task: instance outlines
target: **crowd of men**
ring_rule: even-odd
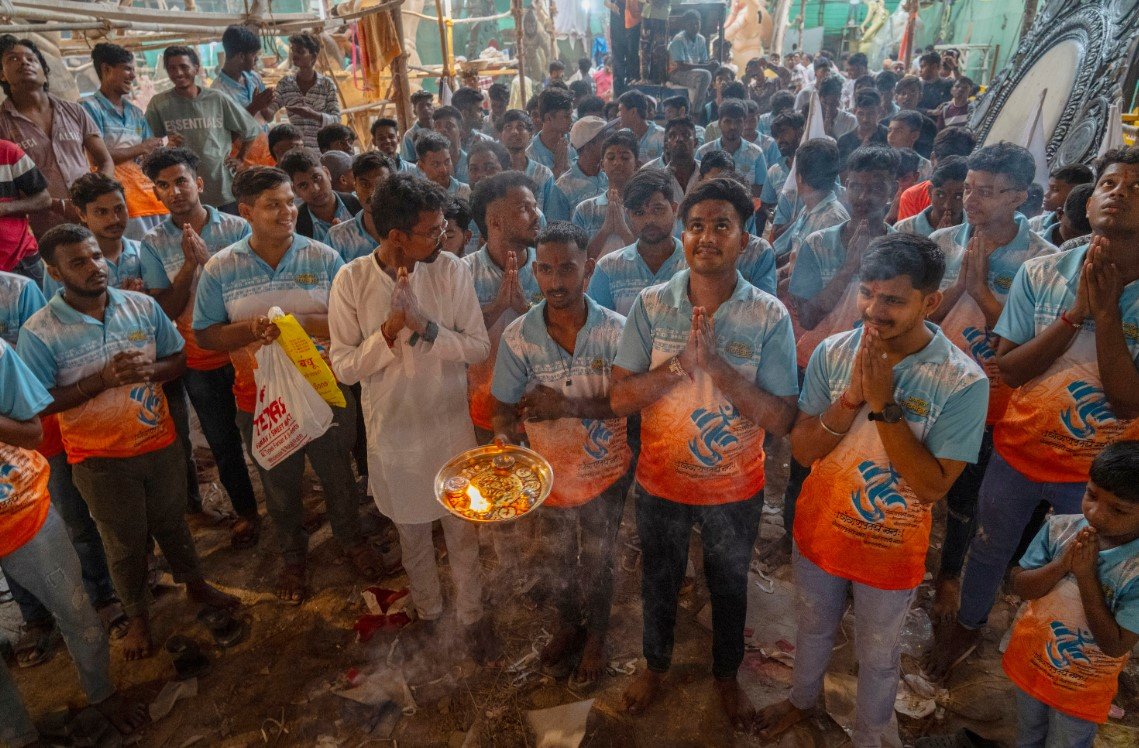
[[[141,709],[116,695],[109,673],[109,638],[129,660],[153,654],[149,593],[154,543],[193,602],[223,613],[238,601],[210,585],[185,517],[201,511],[187,409],[192,406],[233,510],[232,545],[256,548],[263,523],[248,465],[255,465],[282,562],[275,591],[283,604],[302,605],[310,593],[302,477],[308,462],[317,477],[334,537],[356,573],[369,582],[394,572],[362,534],[354,472],[396,532],[421,637],[435,636],[446,610],[431,528],[440,521],[454,590],[453,613],[477,662],[497,664],[501,642],[483,588],[479,532],[489,532],[501,580],[543,568],[556,618],[541,665],[584,684],[605,676],[617,533],[630,499],[641,550],[644,667],[623,695],[625,709],[640,715],[668,683],[678,605],[695,527],[712,608],[712,676],[731,724],[775,739],[816,707],[848,598],[853,598],[858,685],[854,745],[881,746],[895,708],[902,627],[925,573],[936,504],[948,504],[932,609],[938,637],[924,670],[938,682],[973,651],[1010,565],[1014,592],[1030,602],[1015,626],[1003,666],[1017,691],[1021,745],[1090,745],[1139,630],[1139,317],[1139,148],[1113,149],[1093,164],[1058,167],[1043,186],[1028,150],[1006,142],[979,145],[966,123],[974,84],[936,52],[919,58],[920,76],[868,75],[864,55],[847,57],[844,78],[825,54],[795,74],[770,59],[711,69],[698,17],[688,18],[669,46],[675,83],[699,92],[658,101],[631,89],[607,104],[560,82],[561,65],[525,109],[508,109],[501,85],[458,89],[444,106],[426,89],[413,93],[414,124],[376,118],[365,142],[321,107],[311,38],[290,39],[301,103],[286,103],[253,72],[257,52],[243,34],[226,32],[227,62],[207,89],[193,48],[167,47],[161,59],[173,87],[141,110],[130,102],[135,56],[107,42],[91,52],[101,89],[78,105],[48,93],[48,63],[32,41],[0,36],[0,359],[0,562],[27,626],[16,652],[21,667],[42,663],[63,637],[91,701],[124,733],[141,725]],[[741,688],[748,578],[764,504],[765,445],[788,437],[793,458],[782,513],[797,595],[794,675],[789,699],[755,712]],[[249,460],[259,390],[255,352],[278,338],[270,307],[293,314],[331,366],[344,397],[327,432],[270,469]],[[434,498],[432,478],[449,457],[497,438],[528,445],[551,462],[556,479],[545,505],[519,523],[479,528],[446,512]],[[37,738],[7,668],[0,670],[0,738],[19,747]],[[803,139],[814,105],[827,136]],[[290,123],[262,122],[283,107]]]

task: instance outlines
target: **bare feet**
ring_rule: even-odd
[[[735,730],[742,731],[747,729],[754,719],[756,711],[740,687],[736,677],[722,679],[714,678],[714,684],[725,713]]]
[[[626,711],[635,716],[641,715],[652,704],[658,693],[665,674],[645,668],[635,679],[624,692],[622,699],[622,706]]]
[[[941,627],[953,623],[958,612],[960,601],[960,590],[961,586],[959,576],[939,576],[935,582],[935,595],[931,610],[931,618],[935,627]]]
[[[541,662],[543,666],[550,667],[560,664],[571,655],[575,654],[580,647],[584,638],[584,630],[578,626],[562,624],[557,628],[549,643],[541,650]]]
[[[808,712],[795,707],[789,700],[783,700],[760,710],[755,719],[755,723],[761,739],[768,742],[773,741],[800,722],[808,718]]]
[[[279,578],[276,593],[279,601],[292,605],[300,605],[307,597],[308,593],[306,565],[302,563],[286,563],[283,567]]]
[[[146,615],[130,617],[126,632],[121,641],[125,660],[136,660],[148,658],[153,654],[153,643],[151,638],[148,619]]]
[[[944,626],[935,638],[934,644],[924,663],[925,674],[934,682],[940,682],[959,664],[967,658],[977,648],[980,638],[981,630],[968,630],[955,620],[950,625]]]
[[[603,676],[608,663],[606,655],[606,637],[604,633],[590,633],[586,638],[582,653],[581,659],[575,672],[575,680],[584,683],[592,682]]]
[[[218,608],[234,608],[239,606],[240,602],[236,597],[222,592],[203,580],[199,579],[186,583],[187,593],[191,600],[198,604]]]
[[[126,699],[122,694],[116,693],[94,706],[122,735],[128,735],[147,722],[147,709],[143,704]]]

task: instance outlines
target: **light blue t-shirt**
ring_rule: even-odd
[[[709,54],[707,42],[704,36],[698,33],[690,39],[685,31],[676,34],[669,43],[668,49],[670,58],[673,62],[691,64],[701,64],[709,61]]]
[[[326,243],[338,253],[346,264],[357,258],[368,254],[375,250],[378,245],[376,241],[367,231],[364,225],[364,210],[348,221],[345,221],[334,226],[329,230]]]
[[[532,137],[531,141],[526,150],[527,156],[532,160],[546,167],[552,171],[555,163],[555,158],[554,153],[540,140],[540,133],[536,132]],[[578,157],[577,152],[568,142],[568,136],[564,136],[567,141],[567,163],[572,166],[577,164]]]
[[[604,222],[609,203],[607,193],[602,193],[579,204],[574,208],[571,220],[573,224],[583,228],[591,238],[600,230]]]
[[[400,150],[401,159],[406,162],[414,165],[417,161],[417,155],[415,149],[415,139],[418,133],[434,131],[432,127],[423,127],[416,121],[405,133],[401,141]]]
[[[540,208],[549,220],[569,220],[572,212],[571,207],[559,190],[556,189],[556,182],[550,169],[532,159],[528,159],[525,173],[535,183],[537,190],[535,196]]]
[[[668,281],[680,270],[687,267],[683,247],[680,241],[674,238],[674,251],[662,264],[658,271],[653,273],[639,252],[635,243],[601,257],[597,263],[590,281],[588,292],[590,297],[600,305],[624,316],[628,315],[635,299],[647,287]]]
[[[12,346],[16,345],[19,332],[26,320],[46,304],[45,298],[33,280],[21,275],[0,271],[0,338]]]
[[[904,233],[915,234],[921,236],[930,237],[935,230],[931,224],[929,218],[932,208],[928,207],[919,213],[904,219],[897,221],[894,225],[895,232]]]
[[[810,234],[839,224],[849,220],[849,214],[832,191],[812,209],[801,211],[796,219],[779,237],[774,243],[773,247],[778,258],[798,251],[802,243]]]
[[[777,274],[774,250],[766,240],[751,234],[748,243],[737,260],[737,268],[744,279],[762,291],[775,296],[777,288]]]
[[[116,262],[105,258],[108,272],[108,286],[117,288],[126,280],[132,278],[143,279],[146,286],[143,276],[141,258],[141,242],[122,237],[123,248]],[[45,298],[50,298],[60,290],[61,285],[50,276],[44,265],[43,272],[42,290]]]
[[[184,229],[168,217],[142,238],[140,255],[144,287],[148,289],[164,289],[170,287],[173,279],[182,268],[185,258],[181,246]],[[211,256],[251,234],[250,226],[243,218],[224,213],[210,206],[204,206],[209,216],[200,234]]]
[[[842,231],[850,221],[844,221],[839,224],[810,234],[800,248],[795,265],[790,278],[789,291],[793,296],[807,300],[814,298],[833,278],[846,259],[847,250],[842,241]],[[857,274],[851,278],[851,283],[858,283]],[[894,227],[887,227],[887,233],[894,233]]]
[[[100,91],[96,91],[93,95],[82,100],[81,104],[91,117],[102,134],[104,140],[109,148],[116,148],[136,145],[152,137],[152,131],[141,109],[124,98],[122,102],[123,108],[121,112]]]
[[[638,160],[642,162],[646,162],[662,156],[664,148],[664,129],[653,121],[647,121],[648,130],[640,138],[638,144]]]
[[[894,401],[903,407],[905,420],[925,447],[937,458],[975,463],[979,452],[987,414],[988,380],[978,365],[949,341],[935,324],[927,322],[927,327],[934,336],[922,350],[907,357],[893,367]],[[807,366],[799,403],[800,411],[812,417],[823,413],[846,389],[850,382],[851,370],[860,345],[863,328],[858,328],[827,337],[815,350]]]
[[[45,387],[7,341],[0,337],[0,415],[19,421],[28,421],[46,408],[54,400]],[[0,463],[0,477],[8,474],[1,469],[9,463]],[[7,497],[0,496],[0,501]]]
[[[1030,229],[1028,220],[1018,212],[1015,216],[1019,231],[1009,243],[994,250],[988,257],[988,280],[990,288],[1001,301],[1009,294],[1015,275],[1028,259],[1055,251],[1054,247]],[[965,250],[973,234],[973,226],[967,222],[960,225],[934,231],[929,237],[940,246],[945,255],[946,267],[942,288],[947,287],[956,281],[960,272]]]
[[[556,189],[561,192],[562,197],[571,209],[588,199],[607,192],[608,188],[608,179],[604,172],[599,170],[597,175],[591,177],[584,174],[580,169],[577,163],[574,163],[566,173],[556,179]]]
[[[762,149],[758,145],[742,139],[735,152],[730,152],[737,171],[740,175],[749,180],[751,184],[762,187],[766,181],[768,167],[766,158]],[[697,152],[697,157],[701,159],[709,152],[717,149],[728,150],[723,147],[721,139],[717,138],[700,147]]]
[[[766,205],[779,205],[781,198],[781,194],[789,174],[789,167],[781,156],[780,158],[769,165],[765,181],[761,193],[761,201]],[[778,225],[778,211],[774,218],[773,225]]]
[[[266,87],[260,75],[254,71],[244,71],[240,81],[234,80],[219,68],[210,88],[222,91],[227,94],[243,107],[248,107],[252,102],[254,95],[263,91]]]
[[[328,244],[328,237],[330,230],[334,227],[333,223],[322,220],[310,211],[313,229],[313,234],[312,239],[319,242]],[[336,194],[337,207],[335,217],[337,224],[342,223],[349,222],[353,217],[341,198]]]

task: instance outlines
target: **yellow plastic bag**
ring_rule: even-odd
[[[330,405],[342,408],[346,407],[346,401],[333,373],[320,354],[311,338],[294,317],[275,307],[270,310],[269,319],[281,330],[277,341],[293,364],[320,396]]]

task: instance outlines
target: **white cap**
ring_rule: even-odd
[[[581,118],[573,124],[570,133],[570,143],[576,150],[580,150],[605,130],[609,124],[599,116],[590,115]]]

